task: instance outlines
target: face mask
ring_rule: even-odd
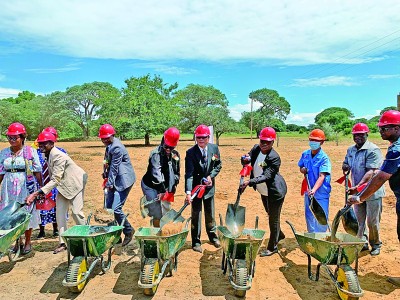
[[[309,145],[311,149],[312,150],[316,150],[320,148],[321,143],[316,141],[309,141]]]

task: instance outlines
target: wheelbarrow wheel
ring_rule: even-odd
[[[83,256],[79,256],[73,258],[68,268],[66,277],[66,281],[70,283],[76,283],[80,281],[85,275],[87,271],[87,265],[86,261]],[[71,292],[78,293],[82,291],[86,283],[86,280],[81,283],[75,286],[69,288]]]
[[[16,244],[16,246],[8,251],[8,257],[10,262],[14,262],[18,259],[21,252],[21,248],[22,246],[20,240],[21,239],[17,239]]]
[[[237,260],[236,264],[235,277],[235,284],[243,287],[247,286],[248,276],[247,268],[247,264],[245,260],[239,259],[241,260]],[[235,296],[240,297],[245,297],[246,293],[246,290],[235,290]]]
[[[156,281],[160,271],[160,268],[159,263],[157,258],[146,258],[144,264],[143,270],[141,274],[141,282],[144,284],[152,284]],[[145,288],[142,292],[146,295],[154,295],[159,285],[155,285],[151,288]]]
[[[342,287],[344,289],[352,293],[359,293],[361,290],[359,283],[358,278],[354,270],[348,265],[342,265],[338,267],[337,277],[337,281]],[[356,300],[360,298],[358,297],[354,297],[343,292],[338,288],[337,289],[338,294],[341,300]]]

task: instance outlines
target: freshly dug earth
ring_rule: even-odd
[[[5,258],[0,259],[0,299],[149,299],[137,285],[140,269],[140,252],[134,240],[124,249],[118,244],[112,257],[112,268],[106,273],[101,275],[101,269],[97,266],[81,294],[74,294],[61,284],[67,270],[67,252],[56,254],[51,253],[57,244],[57,239],[51,237],[52,231],[49,224],[46,228],[47,239],[33,241],[34,251],[12,264]],[[281,173],[287,182],[289,190],[282,211],[282,229],[287,237],[279,243],[279,253],[269,257],[257,257],[255,275],[252,288],[246,294],[247,299],[295,299],[324,300],[339,299],[334,284],[323,268],[318,282],[309,281],[307,274],[307,257],[299,248],[290,227],[284,221],[289,220],[300,233],[306,230],[304,215],[303,200],[300,194],[302,176],[298,170],[297,163],[301,153],[309,145],[306,138],[280,138],[278,146],[275,142],[275,147],[282,159]],[[203,223],[202,237],[204,250],[202,254],[191,250],[190,233],[186,244],[179,255],[178,269],[173,276],[163,278],[153,299],[235,299],[234,291],[229,283],[228,278],[221,270],[222,249],[217,249],[208,242]],[[400,247],[396,232],[395,198],[387,184],[381,226],[382,250],[380,256],[371,257],[368,252],[362,252],[359,262],[359,282],[366,295],[361,299],[400,299],[400,289],[386,281],[387,276],[400,276]],[[103,201],[101,172],[104,148],[99,140],[93,142],[59,143],[58,146],[65,148],[69,154],[90,176],[85,193],[85,214],[93,213],[92,224],[105,224],[113,220],[112,216],[102,209]],[[216,181],[216,191],[215,199],[216,217],[219,213],[225,216],[228,203],[235,203],[239,182],[240,156],[249,151],[258,140],[235,138],[221,138],[220,149],[223,168]],[[152,147],[144,147],[141,140],[124,142],[128,149],[138,178],[125,206],[125,211],[130,213],[129,219],[134,227],[148,226],[150,220],[141,218],[139,208],[139,200],[142,195],[140,187],[140,180],[146,169],[149,152],[160,140],[152,140]],[[333,166],[331,203],[329,222],[344,203],[344,186],[333,182],[342,175],[341,166],[347,148],[353,141],[349,138],[337,146],[332,142],[326,142],[323,147],[330,157]],[[256,216],[259,216],[259,228],[267,230],[263,248],[269,237],[268,219],[258,193],[249,188],[243,193],[240,204],[246,207],[246,228],[253,228]],[[180,142],[177,150],[181,153],[182,165],[182,179],[175,197],[174,209],[178,209],[184,204],[184,160],[185,152],[194,142],[185,140]],[[388,143],[378,139],[373,139],[386,154]],[[190,208],[182,212],[185,218],[190,217]],[[9,147],[8,143],[0,143],[0,148]],[[312,263],[314,269],[318,262],[314,259]],[[38,236],[36,230],[32,236]],[[340,225],[339,232],[344,230]]]

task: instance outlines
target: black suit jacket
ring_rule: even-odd
[[[208,143],[207,148],[207,158],[206,167],[204,170],[204,165],[202,162],[202,154],[197,144],[186,151],[185,164],[185,191],[191,191],[197,185],[201,184],[201,179],[210,176],[212,179],[212,187],[206,189],[204,196],[204,198],[209,198],[213,196],[215,192],[215,178],[219,173],[222,167],[222,164],[220,158],[220,153],[217,145]]]
[[[255,178],[252,170],[251,173],[249,186],[256,188],[256,184],[263,183],[267,184],[268,191],[268,195],[271,199],[280,200],[284,198],[287,192],[287,186],[284,178],[280,175],[279,170],[281,164],[281,160],[279,155],[273,148],[268,154],[267,152],[264,162],[263,170],[263,174]],[[258,144],[252,148],[248,154],[251,158],[251,166],[253,167],[261,150]]]

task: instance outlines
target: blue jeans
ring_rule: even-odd
[[[120,226],[122,222],[125,217],[125,215],[122,210],[132,186],[131,186],[122,191],[118,191],[114,189],[113,190],[108,192],[106,200],[107,208],[112,208],[114,212],[114,218]],[[127,219],[126,219],[123,226],[124,226],[123,232],[125,235],[130,234],[131,234],[134,229],[133,228]]]

